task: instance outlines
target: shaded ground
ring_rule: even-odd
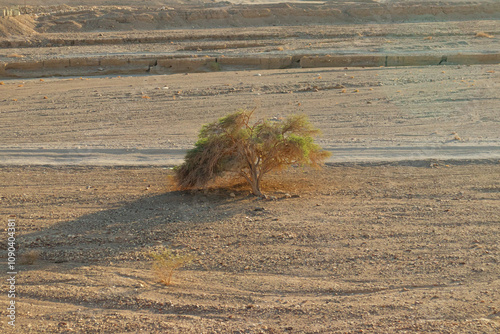
[[[166,182],[170,170],[161,168],[41,167],[3,167],[1,171],[2,197],[1,215],[17,214],[19,254],[32,250],[40,250],[40,257],[34,265],[19,266],[17,332],[64,332],[109,333],[138,331],[184,333],[354,333],[365,331],[374,333],[419,332],[459,333],[497,333],[500,328],[498,241],[499,230],[500,170],[497,162],[456,163],[443,161],[431,168],[429,162],[401,164],[331,166],[319,171],[296,169],[269,177],[266,192],[277,197],[276,201],[264,201],[248,195],[246,188],[221,189],[213,188],[207,192],[183,193],[169,191]],[[162,247],[189,250],[198,256],[195,263],[175,277],[175,285],[167,287],[155,283],[147,253]],[[285,193],[300,194],[299,198],[285,198]]]

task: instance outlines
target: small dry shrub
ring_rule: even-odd
[[[490,38],[492,38],[495,37],[487,33],[483,32],[479,32],[477,33],[476,33],[475,37]]]
[[[190,263],[195,259],[194,255],[189,253],[179,254],[174,253],[171,249],[166,249],[156,252],[150,252],[149,255],[153,260],[153,264],[152,266],[154,274],[158,282],[168,286],[172,284],[172,277],[175,272],[186,265]]]
[[[16,54],[9,54],[8,53],[7,58],[22,58],[26,57],[24,55]]]
[[[20,264],[25,265],[32,265],[39,259],[40,253],[39,251],[35,250],[31,250],[23,254],[21,254],[20,259]]]

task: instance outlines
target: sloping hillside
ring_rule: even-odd
[[[34,29],[36,24],[34,19],[29,15],[20,15],[22,16],[8,17],[0,17],[0,38],[15,36],[28,36],[37,33]]]

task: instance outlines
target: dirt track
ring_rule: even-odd
[[[497,112],[500,70],[497,65],[476,65],[361,69],[295,69],[260,71],[238,71],[166,75],[90,78],[10,80],[0,87],[4,99],[0,101],[2,120],[0,138],[3,164],[87,164],[164,165],[179,163],[185,150],[191,147],[201,126],[239,108],[257,108],[256,117],[282,118],[294,113],[305,113],[324,134],[318,140],[321,145],[334,153],[331,162],[352,161],[382,161],[418,159],[500,159]]]
[[[28,10],[39,14],[21,25],[29,30],[23,34],[12,28],[7,29],[10,35],[0,40],[6,46],[0,53],[0,74],[6,76],[0,90],[0,111],[3,118],[1,139],[2,163],[13,164],[112,164],[141,165],[178,163],[186,149],[192,144],[201,125],[238,108],[257,108],[259,116],[280,118],[292,113],[306,113],[325,134],[319,142],[334,153],[333,161],[396,160],[438,158],[477,159],[499,159],[496,112],[498,103],[500,50],[497,3],[456,1],[446,5],[428,2],[415,3],[361,1],[352,3],[249,5],[209,4],[176,5],[174,9],[159,9],[166,4],[148,2],[142,7],[93,7],[94,3],[59,5],[39,7],[37,2],[28,2]],[[178,14],[196,7],[203,15],[179,22],[166,16],[160,23],[158,15],[168,12]],[[214,14],[223,12],[234,18],[251,9],[257,11],[254,16],[233,23]],[[285,15],[286,21],[268,23],[265,18],[276,19],[275,15]],[[73,30],[64,26],[72,19],[81,25]],[[4,18],[2,22],[27,20],[27,15],[15,18]],[[8,79],[17,76],[44,77],[40,79]],[[379,15],[377,11],[392,11],[390,15]],[[186,21],[196,25],[180,29]],[[329,15],[336,10],[340,13],[333,19]],[[54,76],[74,76],[69,79],[58,79]],[[116,20],[111,26],[102,26],[110,20]],[[123,21],[121,16],[135,18]]]

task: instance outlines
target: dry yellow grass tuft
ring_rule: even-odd
[[[191,262],[195,259],[194,255],[189,253],[181,254],[175,254],[171,249],[165,249],[159,252],[152,252],[148,254],[154,261],[152,266],[154,274],[158,282],[168,286],[172,284],[172,277],[174,273],[178,270]]]
[[[480,38],[493,38],[494,36],[484,32],[479,32],[477,33],[476,33],[475,37]]]
[[[16,54],[10,54],[6,56],[8,57],[6,58],[22,58],[26,57],[24,55]]]
[[[456,131],[451,132],[451,135],[454,135],[453,139],[457,141],[461,141],[462,139],[458,134]]]

